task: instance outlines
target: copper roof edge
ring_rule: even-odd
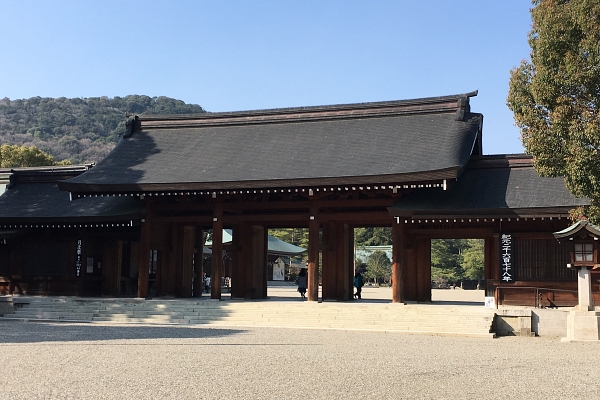
[[[467,165],[466,169],[475,169],[482,168],[486,169],[491,168],[517,168],[522,167],[529,168],[533,167],[533,157],[526,154],[503,154],[501,155],[488,155],[472,156]]]
[[[398,114],[416,114],[436,112],[451,112],[465,107],[469,98],[477,95],[477,91],[462,94],[406,100],[329,105],[321,106],[298,107],[211,113],[211,112],[189,115],[147,116],[141,115],[137,117],[144,128],[157,127],[175,127],[179,126],[204,125],[230,123],[269,122],[328,119],[373,116],[382,116]]]

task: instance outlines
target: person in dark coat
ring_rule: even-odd
[[[354,294],[354,298],[361,299],[361,294],[362,288],[364,285],[364,280],[362,274],[358,271],[357,271],[354,278],[354,285],[356,288],[356,293]]]
[[[299,272],[297,281],[298,283],[298,289],[297,289],[303,299],[306,298],[305,293],[306,295],[308,280],[307,272],[306,268],[301,268],[300,272]]]

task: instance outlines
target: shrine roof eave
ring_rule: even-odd
[[[586,220],[581,220],[576,223],[563,230],[552,233],[557,240],[562,241],[568,240],[577,236],[581,236],[582,231],[584,231],[589,235],[596,238],[600,238],[600,227],[593,224]]]
[[[435,210],[431,209],[425,210],[401,210],[391,207],[388,209],[392,217],[411,219],[458,219],[487,218],[496,219],[529,218],[561,218],[568,217],[570,210],[574,207],[570,206],[562,206],[564,207],[540,208],[502,209],[443,209]]]
[[[211,182],[170,182],[139,184],[89,184],[75,183],[68,181],[59,181],[58,186],[61,191],[69,191],[77,197],[88,195],[107,195],[134,194],[178,192],[209,192],[227,190],[256,190],[273,189],[335,187],[353,185],[384,185],[388,186],[414,184],[441,183],[445,180],[456,179],[462,170],[459,166],[452,168],[403,174],[363,176],[304,178],[273,180],[233,181]]]
[[[138,224],[145,214],[145,210],[142,203],[136,198],[128,198],[100,197],[88,198],[78,201],[71,201],[69,194],[58,190],[55,182],[38,182],[32,183],[18,182],[8,188],[0,198],[0,228],[31,227],[36,225],[77,226],[84,224],[90,224],[108,226],[116,225],[121,226],[132,226]]]

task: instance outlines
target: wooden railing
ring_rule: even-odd
[[[525,299],[530,304],[518,304],[523,305],[535,306],[535,308],[553,308],[574,306],[578,304],[578,290],[553,288],[534,286],[496,286],[494,296],[497,305],[505,304],[505,295],[507,291],[516,292],[525,292],[522,294],[517,295],[515,300],[508,302],[516,302],[525,303]],[[596,298],[600,299],[600,291],[593,291],[592,295]]]

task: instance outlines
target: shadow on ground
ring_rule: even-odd
[[[130,325],[112,326],[92,324],[79,324],[36,322],[0,321],[0,346],[8,344],[54,342],[81,342],[98,341],[160,339],[203,339],[216,338],[240,334],[246,332],[241,329],[217,329],[213,328],[207,329],[185,326],[148,326]]]

